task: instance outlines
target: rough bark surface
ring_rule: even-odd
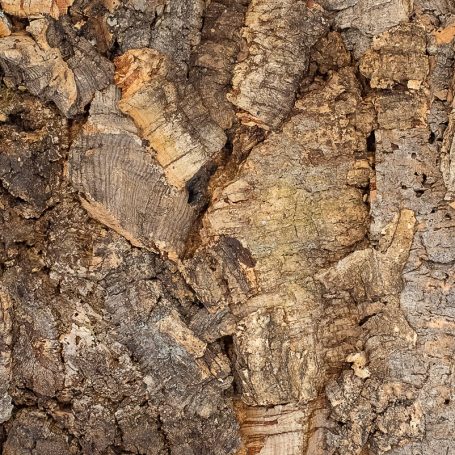
[[[455,362],[455,6],[451,0],[155,0],[0,0],[0,449],[4,455],[131,455],[455,455]]]

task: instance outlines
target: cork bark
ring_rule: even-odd
[[[455,455],[455,312],[455,4],[450,0],[0,0],[0,448],[3,455]]]

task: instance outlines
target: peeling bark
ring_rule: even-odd
[[[0,449],[6,455],[124,454],[167,455],[449,455],[455,449],[454,426],[455,164],[454,134],[455,6],[448,0],[343,0],[299,1],[249,0],[6,1],[0,1],[0,208]]]
[[[68,9],[75,0],[27,0],[18,2],[14,0],[2,0],[0,4],[5,13],[20,17],[28,17],[32,18],[38,16],[49,15],[56,19],[67,13]]]
[[[84,206],[94,218],[109,226],[124,236],[134,245],[165,251],[172,255],[177,256],[182,252],[191,227],[197,215],[197,210],[188,203],[188,191],[176,189],[168,183],[161,168],[150,151],[145,147],[133,122],[122,114],[117,106],[120,96],[116,87],[112,86],[103,92],[97,92],[91,106],[90,115],[79,136],[72,144],[69,173],[73,184],[82,194],[85,199]],[[117,188],[124,186],[129,189],[120,195]]]
[[[180,188],[184,187],[224,146],[226,139],[224,132],[210,117],[199,96],[195,95],[195,89],[183,78],[183,69],[163,54],[147,49],[129,51],[116,59],[116,83],[122,90],[122,98],[119,102],[120,109],[131,117],[140,129],[142,135],[156,151],[156,159],[164,169],[168,180],[173,185]]]
[[[113,66],[111,62],[97,53],[95,49],[86,39],[78,37],[76,32],[67,21],[57,22],[44,19],[35,19],[27,26],[27,31],[30,35],[19,32],[3,39],[0,43],[0,64],[5,74],[4,82],[10,87],[25,86],[32,94],[40,96],[43,100],[52,100],[62,112],[69,117],[81,112],[92,99],[95,91],[106,87],[111,79],[113,72]]]

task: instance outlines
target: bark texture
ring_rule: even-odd
[[[4,455],[166,455],[455,455],[455,114],[455,4],[450,0],[0,0],[0,448]]]

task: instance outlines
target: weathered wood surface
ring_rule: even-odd
[[[449,0],[322,0],[318,1],[234,0],[94,0],[0,0],[0,209],[0,448],[5,455],[125,454],[176,455],[446,455],[454,453],[455,251],[455,5]]]

